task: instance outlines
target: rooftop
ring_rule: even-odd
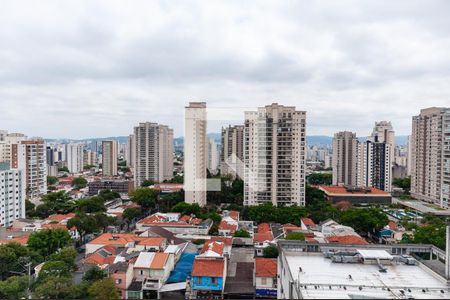
[[[192,276],[198,276],[219,277],[223,277],[224,273],[224,268],[225,264],[223,259],[196,258],[193,265],[192,272]]]
[[[432,298],[448,299],[450,295],[447,285],[427,271],[422,265],[407,265],[403,263],[396,263],[383,265],[387,272],[380,272],[377,264],[348,263],[333,263],[331,259],[327,259],[322,253],[307,253],[283,251],[292,276],[297,281],[300,277],[300,283],[297,287],[305,298],[317,299],[330,298],[419,298]],[[363,249],[363,253],[373,257],[372,252],[365,253]],[[383,251],[382,257],[386,256]]]
[[[322,185],[318,187],[320,189],[330,196],[337,196],[341,195],[350,196],[365,196],[363,195],[372,196],[390,196],[390,194],[386,192],[373,187],[372,187],[362,190],[356,188],[354,189],[349,189],[348,187],[342,186],[330,186]]]
[[[260,277],[276,277],[277,275],[277,259],[269,258],[264,258],[258,257],[256,258],[255,259],[255,276]]]

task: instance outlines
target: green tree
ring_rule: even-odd
[[[70,173],[69,169],[65,166],[61,167],[59,167],[58,170],[60,172],[65,172]]]
[[[274,245],[269,245],[263,249],[263,256],[266,258],[277,258],[278,256],[278,248]]]
[[[181,175],[175,175],[175,176],[167,182],[172,183],[176,183],[180,184],[184,183],[184,177]]]
[[[120,295],[118,293],[114,283],[112,279],[110,278],[104,278],[93,283],[89,289],[88,291],[89,295],[89,298],[95,300],[107,300],[120,299]]]
[[[72,246],[68,247],[64,247],[59,251],[50,255],[50,260],[55,261],[60,261],[64,262],[67,267],[72,271],[76,270],[76,264],[75,260],[76,260],[77,253],[76,249]]]
[[[74,288],[71,277],[50,276],[46,276],[45,279],[40,280],[36,283],[33,296],[36,298],[45,299],[74,299],[73,294]]]
[[[313,173],[308,176],[307,177],[307,181],[309,184],[316,185],[331,185],[332,183],[332,174],[330,173]]]
[[[123,213],[123,218],[128,219],[126,220],[132,221],[132,220],[140,218],[142,216],[142,212],[141,210],[137,208],[132,207],[130,208],[126,208]]]
[[[57,192],[49,193],[40,198],[43,204],[36,206],[36,215],[41,214],[46,216],[43,217],[48,217],[49,215],[57,213],[62,214],[66,214],[74,211],[76,205],[74,200],[70,198],[68,194],[64,191]],[[47,210],[47,212],[44,211]]]
[[[112,200],[120,198],[120,194],[114,191],[107,189],[100,191],[98,197],[102,198],[105,202],[106,201]]]
[[[47,257],[55,252],[60,249],[68,245],[71,241],[71,237],[67,230],[61,229],[46,229],[44,230],[38,231],[31,234],[28,241],[28,246],[31,250],[35,251],[40,254],[44,257]]]
[[[97,266],[91,266],[84,274],[82,280],[87,282],[92,283],[96,281],[100,280],[107,277],[108,274]]]
[[[142,209],[146,212],[150,211],[150,210],[155,208],[158,198],[159,193],[157,190],[146,188],[139,188],[137,189],[131,193],[130,198],[132,201],[140,205]]]
[[[392,184],[396,186],[401,188],[407,192],[409,192],[409,191],[411,187],[411,177],[409,176],[407,177],[401,178],[397,178],[393,179]]]
[[[31,261],[33,265],[39,264],[43,259],[39,254],[34,251],[30,250],[29,248],[18,243],[8,243],[6,244],[0,245],[0,279],[2,280],[11,276],[15,274],[10,272],[23,272],[24,270],[23,264],[24,265],[30,261]]]
[[[105,212],[106,208],[104,202],[105,202],[103,198],[101,197],[90,197],[92,198],[87,198],[81,199],[76,202],[76,206],[77,206],[76,210],[82,212],[88,213]]]
[[[58,181],[57,177],[53,176],[47,176],[47,184],[49,185],[53,185],[57,183]]]
[[[69,268],[64,261],[47,261],[43,265],[38,277],[38,280],[41,281],[45,280],[48,277],[70,277],[71,276]]]
[[[14,276],[10,277],[4,281],[0,281],[0,299],[16,299],[25,298],[26,296],[26,292],[28,285],[28,278],[25,276]]]
[[[145,180],[141,183],[141,187],[147,187],[151,186],[155,184],[155,182],[151,180]]]
[[[236,230],[233,236],[235,237],[250,238],[251,236],[249,232],[244,229],[238,229],[240,230]]]
[[[387,224],[389,220],[385,213],[381,210],[377,208],[364,208],[362,209],[350,209],[343,212],[340,217],[340,222],[344,225],[350,226],[356,231],[363,234],[371,233],[375,233],[381,229]]]
[[[26,217],[30,218],[34,217],[35,213],[35,204],[30,201],[27,198],[25,201],[25,205]]]
[[[76,189],[81,189],[86,187],[88,182],[87,181],[85,178],[81,177],[74,177],[72,181],[72,187],[74,187]]]
[[[78,212],[75,217],[71,218],[67,223],[67,227],[69,228],[76,227],[80,236],[81,241],[84,241],[85,235],[88,234],[94,233],[100,231],[100,227],[95,217],[91,215],[87,215],[86,213]]]
[[[197,216],[199,216],[201,213],[201,207],[196,203],[190,204],[185,202],[181,202],[172,207],[172,212],[177,212],[183,214],[189,215],[193,214]]]
[[[286,235],[286,240],[299,240],[304,241],[305,239],[305,235],[301,232],[291,232]]]
[[[306,205],[306,210],[308,215],[314,222],[318,223],[326,220],[330,218],[333,219],[338,219],[340,214],[338,210],[332,206],[331,202],[326,199],[324,192],[316,188],[312,187],[308,185],[306,187],[306,195],[305,199]]]

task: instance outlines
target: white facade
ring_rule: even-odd
[[[218,145],[213,139],[209,139],[208,148],[208,167],[209,171],[213,174],[217,174],[219,166],[219,162],[220,154],[219,150]]]
[[[207,188],[207,174],[206,170],[208,165],[208,149],[207,126],[207,119],[206,102],[190,102],[189,106],[185,107],[185,128],[184,151],[184,178],[185,202],[190,203],[196,203],[201,206],[205,206],[207,202],[206,194]]]
[[[243,177],[244,167],[244,125],[236,125],[222,128],[221,145],[222,147],[220,163],[221,163],[221,175],[230,174],[234,176],[237,174],[239,177]]]
[[[306,112],[297,110],[293,107],[282,106],[275,103],[252,111],[245,112],[244,147],[244,205],[255,205],[266,203],[291,205],[295,204],[304,206],[305,202],[305,163],[306,155],[305,146]]]
[[[135,142],[134,149],[134,171],[135,185],[139,186],[146,180],[151,180],[155,182],[161,182],[173,178],[173,130],[167,126],[149,122],[145,122],[134,128],[134,137]]]
[[[392,187],[392,164],[391,159],[393,150],[390,144],[368,141],[359,144],[357,184],[359,186],[374,187],[387,192],[390,192]]]
[[[6,169],[8,170],[0,170],[0,201],[1,205],[0,212],[0,225],[4,227],[12,226],[14,219],[25,218],[25,200],[26,194],[24,170]]]
[[[83,150],[83,145],[81,144],[66,144],[65,147],[65,154],[67,165],[67,167],[70,173],[75,173],[73,174],[79,173],[83,171],[83,161],[84,157]]]

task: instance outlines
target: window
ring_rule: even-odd
[[[261,279],[261,283],[262,285],[266,285],[267,283],[267,278],[266,277],[262,277]]]
[[[216,277],[212,277],[211,280],[211,284],[213,285],[217,285],[218,283],[218,278]]]
[[[115,282],[117,284],[121,284],[122,280],[123,279],[116,279]]]

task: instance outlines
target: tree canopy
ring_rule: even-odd
[[[263,256],[266,258],[277,258],[278,256],[278,248],[274,245],[269,245],[263,249]]]
[[[47,257],[55,252],[60,249],[68,245],[71,241],[71,237],[67,230],[63,229],[45,229],[32,233],[29,237],[28,243],[28,247],[32,250],[40,254],[44,257]]]
[[[153,189],[147,188],[138,188],[130,194],[130,200],[140,205],[144,211],[150,211],[156,207],[156,204],[158,200],[159,191]]]
[[[371,233],[375,233],[384,227],[389,222],[388,218],[384,212],[380,209],[376,208],[368,208],[358,209],[354,208],[342,212],[339,221],[344,225],[350,226],[356,231],[363,234]]]
[[[243,215],[249,219],[258,223],[267,222],[288,223],[292,223],[298,225],[300,224],[300,219],[306,216],[306,211],[304,207],[300,207],[295,205],[291,206],[274,206],[270,203],[255,206],[245,207]]]
[[[72,181],[72,186],[76,189],[80,189],[86,187],[88,182],[87,181],[85,178],[81,177],[74,177]]]
[[[117,290],[114,283],[112,279],[108,277],[97,281],[92,284],[88,291],[89,293],[89,298],[95,300],[113,300],[119,299],[121,298],[117,291]]]
[[[303,241],[305,240],[305,236],[304,233],[300,232],[291,232],[286,235],[286,240],[299,240]]]
[[[239,229],[238,231],[237,229],[233,235],[233,237],[234,237],[250,238],[251,237],[250,233],[244,229]]]
[[[331,185],[332,183],[332,174],[330,173],[313,173],[309,175],[308,174],[307,179],[308,183],[314,185]]]

